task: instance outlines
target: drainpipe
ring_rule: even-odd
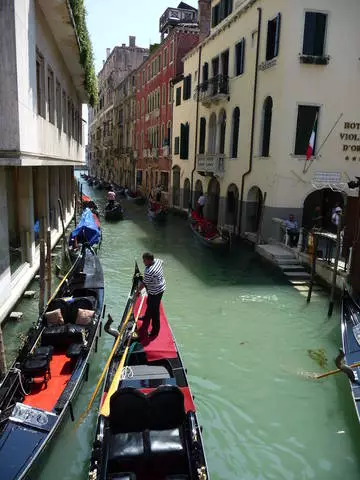
[[[250,146],[249,165],[248,169],[242,176],[240,203],[238,226],[241,234],[242,217],[243,213],[243,198],[244,194],[245,178],[252,172],[253,162],[254,138],[255,123],[256,109],[257,98],[258,76],[258,69],[260,48],[261,32],[262,10],[261,8],[258,8],[258,24],[257,47],[256,54],[255,71],[253,91],[254,91],[253,98],[252,120],[251,131],[251,141]]]
[[[193,191],[194,183],[194,173],[196,169],[197,143],[198,145],[198,125],[199,109],[200,87],[201,64],[202,46],[200,44],[199,49],[198,74],[197,90],[196,97],[196,115],[195,136],[194,159],[194,163],[193,168],[191,174],[191,184],[190,188],[191,196],[191,207],[195,206],[194,205],[194,189]]]

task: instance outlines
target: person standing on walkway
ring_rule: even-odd
[[[293,214],[289,214],[289,219],[285,221],[285,225],[287,234],[288,234],[289,238],[290,247],[296,247],[298,243],[299,237],[299,230],[297,222]]]
[[[144,316],[139,318],[142,320],[142,325],[137,332],[140,338],[146,337],[150,340],[154,340],[158,336],[160,329],[160,305],[163,294],[166,288],[166,283],[163,270],[163,261],[160,259],[155,259],[153,254],[146,251],[143,255],[143,262],[145,266],[143,280],[139,285],[138,291],[145,287],[148,295],[147,300],[147,308]],[[147,332],[151,321],[152,325],[151,333]]]
[[[202,193],[198,199],[197,204],[197,208],[199,217],[203,218],[204,217],[203,212],[204,207],[206,202],[206,198],[205,197]]]

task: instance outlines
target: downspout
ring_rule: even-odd
[[[252,117],[251,132],[251,141],[250,146],[249,165],[248,169],[242,176],[240,203],[239,215],[238,224],[239,231],[241,234],[241,230],[243,211],[243,198],[244,194],[245,178],[252,172],[253,164],[254,138],[255,123],[256,109],[257,98],[258,76],[258,69],[260,48],[261,34],[262,8],[258,8],[258,25],[257,46],[256,55],[255,70],[254,83],[253,92],[254,90],[253,99]]]
[[[194,193],[193,189],[194,185],[194,173],[196,170],[197,145],[198,143],[198,127],[199,107],[200,89],[201,61],[202,51],[202,47],[200,44],[199,49],[198,74],[197,90],[196,97],[196,115],[195,136],[194,159],[194,163],[193,168],[191,174],[191,184],[190,188],[191,194],[191,207],[194,208]]]

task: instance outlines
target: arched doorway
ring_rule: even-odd
[[[174,206],[180,206],[180,168],[176,166],[177,167],[173,167],[173,179],[172,186],[173,184],[172,193],[172,202]]]
[[[213,112],[210,117],[209,124],[208,146],[208,153],[211,154],[215,154],[216,152],[216,145],[217,131],[216,114]]]
[[[184,182],[183,193],[183,208],[188,209],[191,200],[190,195],[190,182],[188,178],[186,178]]]
[[[236,226],[238,209],[239,197],[239,192],[238,187],[234,184],[230,184],[227,191],[226,204],[226,224],[229,225]]]
[[[257,232],[259,225],[260,218],[261,212],[261,208],[263,196],[261,190],[257,186],[253,186],[248,192],[246,208],[246,232]]]
[[[197,202],[199,198],[203,193],[203,188],[201,180],[197,180],[195,184],[194,200],[194,204],[193,207],[196,206]]]
[[[210,181],[208,187],[207,198],[206,211],[206,215],[209,220],[215,224],[219,223],[218,222],[219,201],[220,197],[220,185],[217,179],[213,177]]]
[[[329,188],[324,188],[319,190],[314,191],[307,196],[304,202],[303,211],[302,226],[308,230],[309,230],[313,227],[315,210],[318,207],[320,207],[321,223],[322,228],[328,231],[332,231],[335,230],[331,220],[332,215],[332,211],[338,204],[342,209],[344,206],[344,194],[338,191],[334,191]]]

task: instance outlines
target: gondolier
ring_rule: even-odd
[[[143,260],[145,267],[143,281],[139,285],[139,290],[145,287],[148,295],[147,302],[147,308],[144,316],[139,319],[143,322],[141,327],[138,331],[139,337],[148,336],[149,340],[153,340],[158,336],[160,328],[160,305],[163,294],[166,288],[166,283],[163,271],[163,261],[160,259],[155,259],[152,253],[147,252],[143,254]],[[150,333],[147,332],[151,321],[152,325],[152,329]]]

